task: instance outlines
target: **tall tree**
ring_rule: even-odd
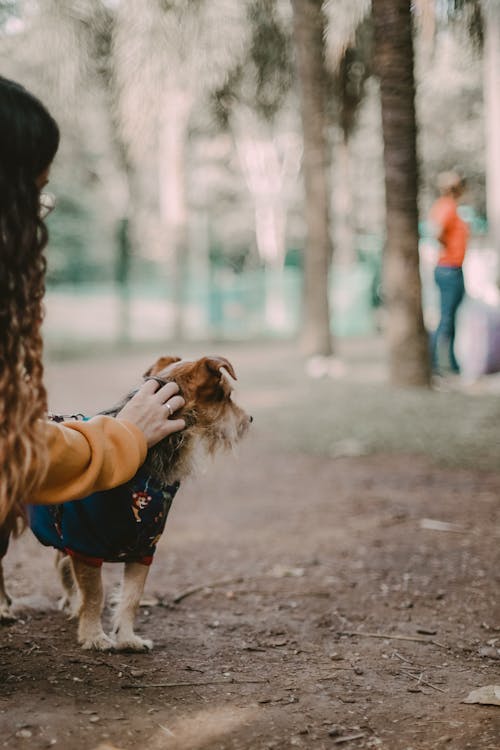
[[[322,8],[322,0],[292,0],[294,34],[304,146],[303,161],[303,170],[305,189],[305,214],[307,238],[304,266],[304,301],[301,337],[301,347],[305,354],[331,356],[333,349],[330,329],[329,286],[329,274],[332,251],[330,235],[330,195],[328,175],[329,171],[330,151],[327,133],[325,47],[325,29],[326,23]]]
[[[414,57],[411,0],[373,0],[372,7],[374,27],[375,63],[380,82],[384,155],[386,202],[386,243],[384,265],[384,296],[387,315],[387,332],[391,381],[396,385],[411,386],[428,386],[430,382],[430,370],[427,335],[423,320],[419,266],[417,133],[415,107]]]

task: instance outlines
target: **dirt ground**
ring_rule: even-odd
[[[154,651],[144,654],[83,652],[76,643],[76,625],[56,609],[58,590],[51,550],[41,547],[28,532],[11,546],[5,565],[8,587],[17,601],[19,621],[0,630],[0,745],[13,750],[56,747],[66,750],[163,750],[287,750],[291,748],[411,750],[500,750],[500,707],[463,704],[471,689],[500,682],[500,611],[498,605],[500,518],[500,473],[438,466],[427,456],[379,454],[334,458],[282,447],[269,427],[258,427],[267,402],[249,389],[239,399],[256,414],[255,426],[236,457],[223,456],[202,476],[188,482],[178,493],[153,565],[138,618],[138,633],[154,639]],[[131,362],[95,363],[88,377],[75,362],[52,365],[48,373],[55,408],[65,409],[76,396],[83,409],[95,399],[94,389],[118,395],[140,358]],[[108,593],[119,580],[119,565],[105,568]],[[437,528],[428,519],[453,524]]]

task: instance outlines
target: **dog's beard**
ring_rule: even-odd
[[[196,411],[184,411],[182,417],[186,422],[185,429],[168,436],[148,450],[147,457],[144,465],[153,476],[163,483],[170,484],[175,481],[180,481],[190,476],[196,476],[204,471],[210,458],[220,451],[229,451],[234,449],[238,438],[236,425],[231,423],[222,429],[217,425],[201,426],[196,423]]]

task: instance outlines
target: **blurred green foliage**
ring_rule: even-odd
[[[49,231],[48,263],[47,282],[49,286],[56,286],[60,284],[82,284],[100,281],[111,281],[113,277],[113,255],[108,248],[100,246],[98,234],[95,230],[94,212],[80,197],[76,198],[67,193],[57,201],[57,207],[46,220]]]

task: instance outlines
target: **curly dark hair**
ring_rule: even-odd
[[[47,229],[39,215],[40,178],[50,166],[59,146],[59,130],[57,124],[42,103],[19,84],[0,77],[0,464],[2,468],[0,478],[0,525],[12,531],[25,517],[24,505],[40,484],[46,472],[48,459],[43,421],[48,406],[43,380],[41,325],[43,316],[42,303],[46,265],[43,252],[48,238]]]

